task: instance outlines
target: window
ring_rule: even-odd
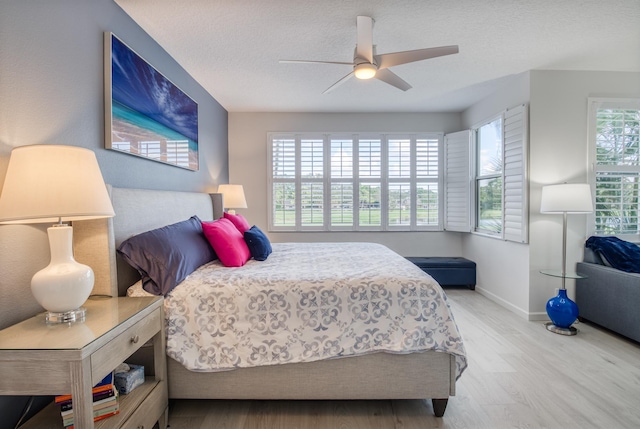
[[[475,230],[492,234],[501,234],[503,227],[502,200],[503,145],[502,116],[475,129],[476,149],[476,184],[475,188],[476,198],[476,221]]]
[[[440,153],[443,139],[442,134],[347,135],[327,134],[318,135],[304,134],[269,134],[271,171],[270,180],[270,213],[269,226],[271,230],[307,231],[320,230],[440,230],[442,223],[442,197],[439,191],[442,187]]]
[[[590,99],[590,160],[594,167],[592,181],[595,191],[594,229],[596,234],[605,235],[640,235],[639,205],[640,201],[640,100]]]
[[[456,231],[470,231],[472,224],[474,231],[505,240],[526,243],[528,239],[527,172],[527,105],[520,105],[506,110],[500,115],[480,124],[469,132],[461,132],[447,135],[445,140],[446,156],[446,177],[447,211],[445,225],[447,230]],[[470,210],[466,204],[469,186],[464,184],[469,182],[469,176],[472,183],[470,187],[474,209]],[[469,161],[468,144],[470,138],[473,142],[472,162]],[[470,175],[468,164],[473,164],[474,175]],[[475,219],[471,223],[469,217]]]

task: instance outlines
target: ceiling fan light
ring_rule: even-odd
[[[375,65],[368,63],[362,63],[354,66],[354,73],[356,78],[363,79],[370,79],[374,77],[377,71],[377,67]]]

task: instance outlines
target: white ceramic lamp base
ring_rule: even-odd
[[[48,232],[51,254],[51,260],[49,265],[34,275],[31,282],[32,293],[39,304],[47,310],[46,321],[50,323],[66,323],[84,320],[85,312],[81,307],[90,295],[94,284],[94,273],[89,266],[75,262],[72,251],[72,227],[65,225],[48,227]]]

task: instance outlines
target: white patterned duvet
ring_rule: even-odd
[[[215,261],[200,267],[170,293],[165,300],[165,314],[167,325],[167,354],[192,371],[211,372],[246,367],[304,362],[359,355],[377,352],[407,353],[431,350],[453,354],[456,359],[456,379],[467,366],[463,343],[442,289],[432,278],[399,255],[382,245],[369,243],[273,243],[273,252],[265,262],[250,260],[244,267],[228,268]]]

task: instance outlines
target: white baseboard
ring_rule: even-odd
[[[492,301],[506,308],[516,314],[520,317],[526,320],[533,321],[542,321],[549,320],[546,312],[539,312],[531,313],[520,308],[507,301],[500,297],[477,285],[476,286],[475,291],[486,297]]]
[[[550,320],[546,312],[537,312],[533,313],[529,313],[528,321],[548,321]]]

